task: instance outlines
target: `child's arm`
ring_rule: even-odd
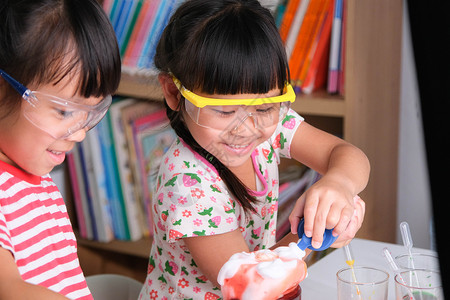
[[[289,218],[291,225],[291,232],[295,234],[300,219],[304,216],[305,222],[304,228],[306,235],[312,237],[312,245],[316,247],[321,246],[324,228],[334,228],[333,234],[341,235],[345,231],[339,241],[344,244],[343,238],[352,239],[362,223],[363,215],[359,216],[358,225],[349,226],[355,209],[354,197],[366,187],[370,170],[370,166],[366,155],[358,148],[332,135],[313,127],[305,122],[302,122],[296,132],[291,145],[291,157],[315,170],[323,175],[321,179],[309,188],[298,200]]]
[[[62,300],[67,298],[44,287],[28,283],[23,280],[20,275],[17,266],[11,253],[3,248],[0,247],[0,264],[1,268],[0,275],[0,299],[13,299],[18,300],[23,299]]]
[[[183,239],[197,265],[205,276],[216,286],[221,287],[217,282],[217,277],[221,268],[233,254],[241,252],[248,252],[250,251],[239,228],[233,231],[228,233],[207,236],[203,236],[187,238]]]

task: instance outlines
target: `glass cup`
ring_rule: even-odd
[[[360,299],[383,300],[388,300],[388,292],[389,274],[383,270],[370,267],[359,266],[357,267],[340,269],[336,274],[337,278],[337,284],[338,300]]]
[[[394,277],[396,294],[396,300],[444,300],[443,291],[440,278],[440,273],[435,271],[415,269],[417,270],[409,270],[401,272]]]
[[[432,254],[412,253],[411,256],[408,254],[404,254],[396,256],[395,259],[396,263],[401,270],[423,269],[428,270],[439,272],[439,261],[437,256]]]

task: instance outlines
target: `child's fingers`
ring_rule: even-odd
[[[354,237],[362,225],[365,213],[365,204],[358,196],[358,200],[355,201],[355,210],[351,220],[345,230],[341,233],[336,241],[331,247],[337,248],[341,247],[349,243]]]
[[[293,234],[297,234],[297,229],[301,219],[303,217],[304,213],[304,196],[301,196],[296,202],[292,211],[290,215],[289,216],[289,221],[291,225],[291,233]]]
[[[318,248],[322,245],[323,239],[323,235],[327,225],[327,219],[331,208],[329,203],[325,203],[328,201],[320,201],[318,205],[316,210],[315,215],[313,226],[313,230],[311,238],[311,243],[314,248]],[[305,214],[305,223],[306,221],[306,212]]]
[[[316,219],[318,218],[317,214],[319,210],[318,208],[321,203],[320,202],[318,197],[311,194],[310,194],[306,200],[304,206],[304,232],[306,236],[311,237],[314,241],[313,233],[316,229]],[[321,238],[320,236],[320,242],[321,240],[322,236]],[[317,237],[316,240],[317,242]]]
[[[336,222],[334,226],[327,227],[330,228],[334,228],[333,231],[333,235],[336,236],[340,235],[343,231],[344,232],[351,222],[354,211],[354,208],[350,206],[345,206],[339,213],[339,218],[338,222]]]

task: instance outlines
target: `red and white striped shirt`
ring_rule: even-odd
[[[9,250],[13,255],[20,274],[26,282],[46,287],[71,299],[93,299],[87,286],[85,278],[79,264],[76,241],[63,199],[57,187],[49,175],[41,177],[29,174],[4,162],[0,161],[0,247]]]

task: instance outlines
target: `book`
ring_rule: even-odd
[[[140,205],[143,201],[143,189],[139,179],[140,174],[138,165],[140,165],[136,156],[134,132],[132,127],[135,120],[149,115],[158,110],[162,110],[163,106],[163,102],[141,101],[137,101],[134,103],[126,106],[121,109],[120,117],[122,122],[123,130],[125,136],[128,159],[128,164],[130,173],[128,174],[129,180],[132,183],[134,191],[134,196],[140,219],[139,220],[143,235],[148,237],[150,228],[147,226],[146,222],[145,213]]]
[[[329,56],[329,65],[327,89],[328,93],[337,93],[338,89],[339,60],[340,46],[341,40],[342,20],[343,4],[343,0],[336,0],[334,7],[334,17],[332,26],[331,39],[330,51]]]
[[[133,5],[133,4],[138,2],[132,0],[122,0],[122,5],[116,21],[113,26],[114,26],[114,29],[119,46],[119,50],[122,46],[123,36],[125,28],[125,26],[132,13]]]
[[[82,204],[87,202],[84,187],[83,181],[81,177],[81,168],[79,154],[77,145],[75,145],[73,149],[67,154],[67,161],[74,203],[78,224],[79,232],[81,237],[88,239],[92,239],[93,236],[91,226],[89,215],[86,204]]]
[[[123,65],[131,67],[136,67],[137,63],[140,58],[144,42],[148,39],[151,29],[157,9],[160,3],[161,2],[157,0],[151,1],[144,1],[143,6],[139,15],[132,33],[130,38],[129,45],[127,48],[123,57]]]
[[[301,0],[297,9],[295,13],[294,18],[291,25],[289,29],[289,31],[286,37],[285,45],[288,59],[290,64],[292,63],[292,53],[294,49],[299,32],[303,22],[304,17],[308,8],[310,0]]]
[[[118,41],[120,48],[120,53],[121,57],[123,57],[128,46],[129,42],[132,32],[135,28],[135,25],[137,21],[137,19],[139,15],[144,1],[149,2],[145,0],[134,0],[129,12],[129,16],[126,20],[123,27],[122,37]]]
[[[176,138],[176,134],[169,125],[169,121],[166,115],[165,109],[161,109],[153,113],[140,118],[133,122],[133,135],[135,139],[137,163],[139,174],[140,185],[143,192],[142,202],[141,204],[145,214],[148,228],[152,228],[151,197],[156,185],[156,177],[158,172],[162,157],[167,150]],[[150,236],[153,233],[149,232]]]
[[[342,0],[343,2],[342,24],[341,35],[340,59],[338,77],[338,93],[343,96],[345,93],[345,57],[346,51],[345,47],[346,43],[346,27],[347,19],[346,15],[347,11],[347,0]]]
[[[153,61],[153,57],[156,51],[156,47],[162,33],[164,29],[167,24],[170,17],[174,11],[183,0],[166,0],[161,2],[157,12],[155,18],[151,31],[143,47],[140,58],[138,62],[138,67],[148,68],[152,68]]]
[[[318,46],[321,39],[329,39],[329,36],[322,35],[324,27],[326,24],[327,17],[332,14],[333,5],[333,0],[324,0],[322,8],[318,12],[317,17],[316,15],[317,20],[313,29],[311,37],[309,49],[307,51],[301,68],[298,74],[297,85],[301,87],[305,81],[306,75],[310,67]]]
[[[126,98],[119,101],[113,101],[113,102],[109,110],[110,114],[110,124],[112,133],[115,156],[120,182],[124,204],[130,236],[130,240],[137,240],[143,237],[141,222],[142,218],[139,211],[139,207],[136,198],[133,181],[128,152],[128,146],[125,133],[124,125],[121,116],[121,109],[127,106],[134,104],[137,100],[132,98]]]
[[[301,91],[306,94],[309,94],[321,87],[323,87],[326,83],[328,72],[328,63],[332,22],[333,18],[333,14],[334,0],[328,2],[328,9],[324,13],[324,18],[320,26],[320,30],[315,41],[309,58],[309,65],[301,85]]]
[[[125,0],[115,0],[113,2],[109,16],[111,23],[115,32],[116,32],[117,24],[120,17],[122,13],[123,6],[125,5]]]
[[[93,206],[92,201],[93,197],[91,187],[94,183],[89,181],[88,173],[86,167],[86,156],[84,153],[83,145],[79,142],[76,146],[78,150],[78,155],[79,161],[78,159],[79,164],[77,164],[77,175],[80,183],[82,182],[84,190],[85,198],[82,198],[83,202],[82,204],[85,215],[85,220],[90,220],[89,226],[91,235],[88,236],[89,239],[98,240],[98,233],[96,224],[93,222],[95,215]]]
[[[309,50],[312,44],[314,38],[314,34],[318,25],[319,19],[324,7],[326,0],[311,0],[309,4],[297,38],[290,62],[291,72],[291,78],[293,82],[294,87],[301,87],[300,77],[300,73],[305,62]]]
[[[97,229],[97,241],[104,242],[108,242],[114,239],[114,234],[110,209],[109,200],[107,196],[106,174],[104,171],[104,165],[102,159],[102,154],[100,146],[99,137],[97,132],[99,128],[95,127],[86,133],[86,138],[80,143],[85,156],[85,163],[84,167],[86,171],[90,185],[92,208],[93,206],[94,217],[92,220]]]
[[[295,16],[299,5],[301,0],[290,0],[287,5],[285,11],[284,11],[281,23],[279,27],[280,36],[283,42],[286,43],[289,31],[290,31]]]
[[[104,117],[95,128],[96,128],[101,151],[101,158],[103,165],[104,173],[109,175],[105,176],[106,182],[106,193],[109,204],[110,212],[113,221],[112,224],[115,238],[121,240],[129,240],[130,236],[126,216],[126,209],[124,203],[115,155],[114,146],[112,142],[112,134],[110,126],[110,112],[108,111]]]

